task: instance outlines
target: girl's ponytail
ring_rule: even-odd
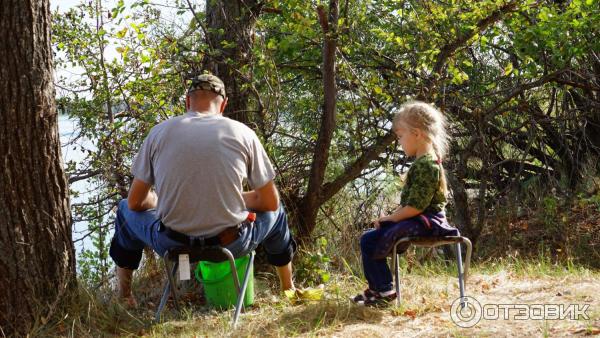
[[[443,164],[442,166],[442,161],[443,159],[439,152],[435,143],[433,143],[433,145],[434,151],[437,157],[437,162],[439,166],[440,171],[439,176],[440,186],[445,196],[448,194],[447,179],[445,174],[445,170]]]

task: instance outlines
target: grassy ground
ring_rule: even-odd
[[[241,316],[238,327],[232,332],[230,325],[231,311],[215,311],[202,304],[197,288],[188,290],[186,308],[178,313],[171,308],[167,309],[163,323],[157,324],[151,322],[159,295],[155,292],[141,295],[137,292],[140,307],[128,311],[109,297],[102,297],[101,291],[92,295],[84,291],[83,299],[69,316],[57,323],[42,327],[32,335],[87,337],[115,336],[178,337],[208,336],[213,337],[257,337],[321,336],[340,337],[468,336],[583,336],[600,334],[600,272],[572,265],[560,266],[543,259],[532,261],[507,259],[482,263],[472,268],[467,284],[467,294],[483,304],[590,304],[589,319],[559,320],[482,320],[472,328],[462,328],[453,323],[450,316],[451,304],[459,295],[455,267],[441,263],[410,266],[404,265],[402,280],[402,302],[400,307],[390,306],[378,309],[352,305],[348,297],[365,288],[364,282],[349,271],[334,273],[325,288],[326,299],[316,302],[293,304],[279,296],[275,290],[274,275],[259,273],[255,276],[256,304]],[[161,276],[144,276],[143,280],[153,282],[143,285],[138,282],[138,290],[153,290],[160,284]]]
[[[539,200],[546,202],[524,215],[500,214],[493,217],[497,222],[487,224],[478,242],[473,265],[466,286],[466,294],[486,306],[501,304],[503,309],[516,304],[533,305],[527,314],[534,314],[531,309],[553,304],[589,306],[586,318],[571,320],[518,320],[519,311],[509,312],[509,320],[482,320],[472,328],[462,328],[453,322],[450,316],[453,302],[459,297],[455,264],[443,260],[436,250],[410,250],[402,259],[402,304],[378,309],[355,306],[348,299],[366,287],[361,275],[358,239],[364,229],[351,219],[338,219],[334,225],[338,232],[327,231],[330,219],[324,221],[323,228],[315,234],[315,243],[298,254],[294,259],[298,284],[315,285],[325,280],[325,300],[310,303],[292,304],[278,293],[275,276],[269,270],[255,272],[255,304],[241,316],[238,327],[233,332],[230,326],[231,311],[218,311],[208,308],[200,294],[200,285],[188,285],[184,293],[185,308],[179,313],[168,306],[163,323],[152,323],[165,274],[153,255],[148,255],[136,276],[134,288],[139,307],[128,311],[113,299],[114,292],[107,286],[92,290],[82,289],[79,300],[61,320],[52,324],[40,325],[31,336],[103,337],[126,336],[164,337],[292,337],[296,336],[357,337],[454,336],[509,337],[540,336],[548,337],[600,335],[600,233],[600,194],[593,198],[580,198],[562,203],[550,196]],[[338,215],[352,215],[352,210],[341,210],[348,204],[336,203],[342,209],[331,212]]]

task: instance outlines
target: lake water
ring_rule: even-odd
[[[81,162],[85,157],[85,154],[81,151],[79,147],[75,147],[71,144],[77,133],[77,123],[66,115],[59,115],[59,131],[63,160],[65,164],[69,161]],[[73,224],[73,231],[72,238],[74,242],[77,256],[81,254],[82,250],[92,248],[92,243],[89,237],[81,239],[87,231],[88,227],[88,222],[77,222]],[[88,191],[94,188],[88,180],[82,180],[76,182],[69,187],[81,194],[77,197],[70,196],[70,204],[84,202],[91,195]],[[88,140],[78,140],[76,145],[82,145],[89,150],[95,148],[92,142]]]

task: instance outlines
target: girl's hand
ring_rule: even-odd
[[[384,222],[389,221],[388,217],[386,216],[382,216],[372,222],[375,229],[380,229],[381,227],[381,223]]]

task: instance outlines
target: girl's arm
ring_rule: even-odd
[[[389,221],[396,223],[406,219],[414,217],[422,213],[423,210],[417,209],[411,206],[401,206],[396,209],[389,215],[381,217],[374,222],[375,228],[379,228],[381,222]]]

